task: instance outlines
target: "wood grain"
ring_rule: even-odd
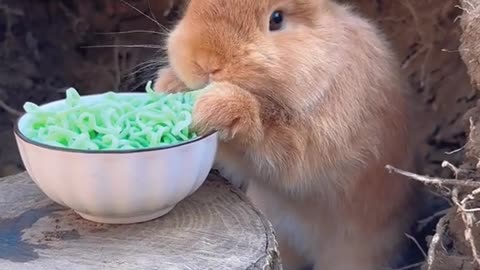
[[[177,205],[173,211],[161,218],[146,223],[129,225],[109,225],[90,222],[81,218],[71,210],[62,208],[47,198],[30,179],[25,172],[16,176],[0,179],[0,269],[45,270],[60,269],[197,269],[281,269],[278,256],[277,246],[270,223],[250,203],[242,193],[232,187],[224,179],[212,174],[202,187],[194,194]]]

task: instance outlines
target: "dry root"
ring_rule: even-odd
[[[390,173],[396,173],[421,182],[428,185],[449,186],[463,186],[467,187],[480,188],[480,182],[477,182],[472,179],[463,180],[438,178],[420,175],[402,170],[389,165],[387,165],[386,168]]]
[[[479,201],[480,187],[480,183],[472,179],[450,179],[438,178],[420,175],[402,170],[389,165],[385,167],[391,173],[396,173],[430,186],[447,187],[450,191],[450,198],[455,208],[449,210],[443,211],[439,214],[435,214],[434,216],[444,215],[437,224],[435,233],[430,242],[429,249],[426,259],[426,264],[425,266],[427,270],[434,270],[435,263],[438,250],[446,250],[441,241],[446,237],[447,224],[453,217],[456,213],[460,215],[464,225],[464,237],[469,245],[476,269],[480,269],[480,258],[479,247],[480,239],[476,239],[473,230],[478,222],[475,213],[480,212],[480,208],[470,207]],[[464,171],[447,162],[443,162],[443,167],[449,168],[456,176],[461,175]]]

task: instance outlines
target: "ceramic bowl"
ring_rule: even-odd
[[[168,213],[181,201],[196,191],[206,179],[213,164],[217,148],[217,134],[213,133],[171,146],[139,150],[106,151],[104,152],[75,150],[41,144],[26,137],[23,132],[28,122],[29,114],[25,114],[17,120],[14,131],[20,154],[27,171],[31,178],[36,184],[50,199],[59,204],[72,209],[82,217],[88,220],[101,223],[122,224],[143,222],[158,218]],[[65,100],[60,100],[42,105],[42,107],[50,107],[57,106]],[[82,96],[92,102],[100,95]],[[125,93],[125,95],[136,95],[136,93]]]

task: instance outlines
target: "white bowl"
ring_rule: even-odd
[[[138,150],[110,151],[106,152],[74,150],[61,148],[42,144],[27,138],[22,132],[26,125],[29,114],[25,114],[17,120],[14,131],[20,154],[27,171],[32,179],[45,194],[56,203],[72,209],[82,217],[88,220],[102,223],[123,224],[143,222],[158,218],[168,213],[182,200],[194,193],[205,181],[213,164],[217,148],[217,132],[172,146],[166,147]],[[48,107],[57,106],[65,100],[60,100],[41,106]],[[82,99],[94,101],[99,95],[82,96]],[[124,95],[139,95],[135,93],[124,93]]]

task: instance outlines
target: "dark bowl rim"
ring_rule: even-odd
[[[130,154],[135,153],[148,152],[171,149],[176,148],[197,142],[208,138],[218,132],[212,131],[204,135],[198,136],[196,138],[184,141],[179,143],[166,146],[160,146],[156,147],[135,149],[123,150],[107,150],[103,151],[97,150],[87,150],[67,148],[50,145],[43,143],[39,142],[29,138],[22,133],[19,128],[19,123],[22,118],[29,113],[24,113],[18,117],[14,123],[14,133],[23,141],[41,148],[58,151],[65,152],[75,153],[94,154]],[[58,102],[65,99],[60,99],[54,101],[48,102],[41,105],[40,106],[46,105],[51,103]],[[85,97],[99,95],[95,94],[93,95],[85,95]]]

